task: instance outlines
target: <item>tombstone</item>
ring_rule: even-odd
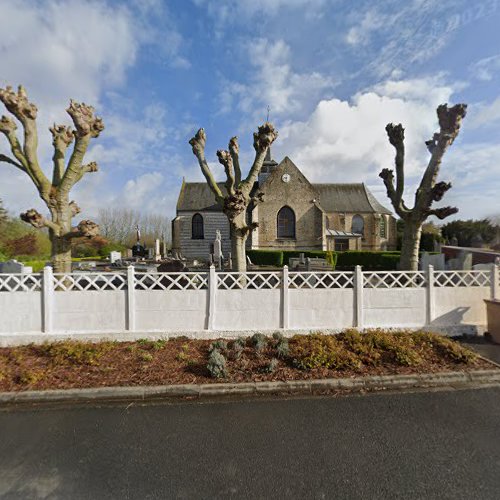
[[[109,257],[110,263],[112,264],[116,262],[121,261],[122,257],[121,252],[115,251],[111,251]]]
[[[125,256],[123,256],[127,259],[129,259],[133,257],[133,254],[132,249],[127,249],[123,252],[125,252]]]
[[[450,241],[450,245],[453,246],[458,246],[458,240],[456,236],[454,235],[453,235]]]
[[[151,248],[148,248],[147,251],[147,257],[149,260],[153,260],[155,256],[155,249]]]
[[[132,256],[141,258],[147,256],[145,247],[138,242],[132,247]]]
[[[32,269],[31,267],[26,267],[21,263],[14,259],[4,262],[0,262],[0,273],[5,274],[26,274],[31,273]]]
[[[463,251],[458,254],[457,258],[451,259],[447,263],[447,269],[452,270],[472,270],[472,252],[463,252]]]
[[[220,230],[216,230],[216,238],[214,241],[214,257],[215,265],[218,267],[219,271],[222,267],[222,258],[223,260],[222,247],[221,234]]]
[[[443,254],[431,255],[426,252],[423,252],[420,261],[419,269],[424,271],[427,270],[429,265],[432,265],[434,268],[434,270],[446,270],[445,261],[445,255]]]
[[[159,261],[161,260],[160,245],[160,241],[161,240],[157,239],[155,241],[155,251],[154,260],[158,262]]]
[[[159,272],[181,272],[186,271],[188,270],[184,263],[182,261],[178,260],[171,260],[166,262],[162,262],[157,268],[158,273]]]

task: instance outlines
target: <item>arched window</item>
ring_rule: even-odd
[[[204,225],[203,218],[201,214],[198,213],[192,216],[192,239],[204,239]]]
[[[287,206],[283,206],[279,211],[277,215],[277,238],[295,238],[295,215],[292,209]]]
[[[358,215],[354,215],[352,219],[352,227],[351,231],[354,233],[359,234],[364,234],[364,220],[362,216]]]
[[[387,236],[387,229],[385,216],[382,215],[380,221],[380,237],[382,238],[386,238]]]

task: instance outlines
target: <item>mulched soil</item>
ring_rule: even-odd
[[[291,360],[280,359],[276,369],[272,374],[265,371],[268,364],[276,355],[272,339],[264,351],[257,353],[253,347],[247,346],[238,360],[231,359],[231,350],[227,355],[227,377],[219,379],[212,378],[207,368],[208,353],[211,340],[189,340],[185,338],[177,338],[166,341],[110,342],[97,343],[69,342],[6,348],[0,348],[0,391],[13,391],[121,386],[219,383],[230,382],[277,381],[347,377],[357,377],[373,375],[407,374],[496,368],[480,358],[466,364],[454,362],[431,352],[425,353],[425,361],[417,366],[402,366],[386,361],[377,366],[363,366],[358,369],[345,369],[339,370],[324,368],[301,370],[293,367]]]

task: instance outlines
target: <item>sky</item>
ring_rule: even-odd
[[[187,141],[203,126],[207,135],[206,154],[216,178],[223,179],[223,167],[217,163],[216,149],[225,149],[231,136],[239,136],[242,164],[247,172],[253,158],[252,135],[268,114],[280,134],[271,151],[275,161],[289,156],[311,182],[365,182],[383,204],[390,206],[378,172],[393,165],[394,153],[385,133],[386,123],[402,123],[406,130],[407,205],[412,206],[415,189],[430,157],[424,143],[437,129],[436,107],[442,103],[468,103],[468,111],[459,136],[445,156],[439,178],[454,185],[439,205],[456,205],[460,211],[454,218],[478,218],[500,214],[500,0],[477,1],[447,0],[367,1],[359,0],[0,0],[0,86],[24,84],[31,100],[38,105],[39,157],[48,176],[52,170],[51,123],[72,123],[65,111],[70,98],[93,105],[106,128],[90,147],[85,161],[98,161],[99,172],[86,175],[71,193],[82,209],[82,218],[95,218],[100,207],[121,207],[173,217],[181,182],[204,180]],[[12,215],[33,207],[47,213],[29,178],[7,163],[0,163],[0,197]],[[9,153],[5,136],[0,136],[0,153]]]

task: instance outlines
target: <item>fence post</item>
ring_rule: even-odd
[[[354,326],[358,328],[363,328],[364,324],[363,317],[363,286],[364,288],[363,278],[362,267],[356,264],[354,275],[354,302],[355,300],[354,309],[355,313],[354,322]]]
[[[499,266],[500,265],[496,264],[492,266],[491,271],[490,281],[491,293],[491,299],[500,299],[499,282]]]
[[[208,307],[207,330],[214,330],[215,314],[216,303],[217,281],[217,276],[215,266],[212,264],[209,269],[208,282]]]
[[[426,325],[430,325],[435,317],[435,299],[434,276],[434,268],[432,265],[428,265],[426,280],[427,281],[426,292]]]
[[[282,289],[281,312],[281,316],[282,322],[281,327],[285,330],[289,328],[289,273],[288,266],[284,264],[282,274]]]
[[[135,303],[135,279],[134,266],[130,265],[127,268],[127,331],[135,331],[136,327],[135,314],[136,310]]]
[[[51,266],[45,266],[43,269],[43,277],[42,284],[43,282],[42,309],[43,313],[42,330],[45,333],[51,333],[53,325],[52,321],[53,317],[53,309],[54,301],[53,303],[54,291],[53,274],[53,270]]]

